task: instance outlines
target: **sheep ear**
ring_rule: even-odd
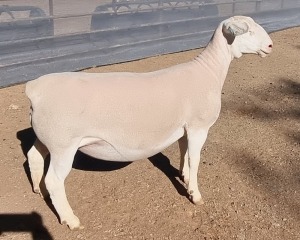
[[[248,32],[249,28],[248,24],[244,22],[240,21],[230,21],[224,23],[222,29],[223,34],[227,41],[230,46],[233,42],[236,36],[241,35],[247,32]]]
[[[225,27],[225,30],[229,31],[231,33],[235,36],[241,35],[249,31],[249,27],[247,23],[239,20],[235,20],[237,21],[231,21],[223,24],[223,30]]]

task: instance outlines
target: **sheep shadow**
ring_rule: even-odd
[[[177,169],[173,166],[172,166],[170,161],[166,156],[161,153],[159,153],[149,158],[149,160],[152,164],[168,177],[171,182],[177,191],[180,195],[185,197],[191,201],[191,199],[190,199],[186,189],[182,182],[184,181],[179,173],[178,169]]]
[[[14,232],[30,232],[33,240],[43,239],[44,240],[52,240],[54,239],[45,226],[44,227],[43,221],[41,215],[35,212],[33,212],[29,214],[0,214],[0,239],[2,235],[4,237],[5,237],[5,233]]]
[[[97,159],[91,157],[79,151],[78,151],[75,156],[73,164],[73,168],[78,170],[89,171],[112,171],[120,169],[126,167],[133,162],[114,162]],[[159,153],[147,159],[153,164],[154,168],[155,167],[161,171],[171,182],[174,187],[180,195],[189,198],[186,189],[178,179],[182,178],[179,174],[179,170],[172,166],[170,160],[166,156],[161,153]]]
[[[93,158],[78,151],[75,156],[73,164],[73,168],[78,170],[91,171],[112,171],[123,168],[127,166],[133,162],[114,162],[97,159]],[[161,153],[157,154],[147,159],[168,178],[174,187],[181,196],[184,196],[189,199],[189,196],[186,189],[182,183],[178,179],[182,178],[179,173],[178,169],[172,166],[170,160],[166,156]]]
[[[77,151],[76,155],[75,155],[72,167],[75,169],[79,170],[88,171],[104,171],[104,172],[108,171],[112,171],[124,168],[125,167],[132,163],[130,162],[119,162],[107,161],[91,157],[79,151]]]
[[[20,140],[20,144],[24,157],[25,155],[26,160],[23,164],[23,167],[28,180],[31,185],[32,185],[32,181],[30,175],[30,171],[28,162],[27,158],[27,154],[30,149],[33,145],[36,138],[36,136],[32,128],[28,128],[17,132],[17,139]],[[47,171],[49,164],[49,159],[46,159],[44,166],[44,172]]]

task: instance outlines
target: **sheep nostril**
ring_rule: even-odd
[[[274,46],[271,44],[267,47],[272,48]]]

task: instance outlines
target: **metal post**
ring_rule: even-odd
[[[52,16],[53,16],[53,0],[49,0],[49,15]]]
[[[261,9],[261,0],[257,0],[259,1],[256,1],[256,12],[260,11]]]
[[[233,0],[232,7],[232,14],[236,13],[235,12],[235,4],[236,6],[235,0]]]

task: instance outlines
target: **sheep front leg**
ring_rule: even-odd
[[[38,140],[40,139],[36,139],[34,143],[34,144],[29,151],[28,150],[27,157],[28,161],[30,170],[31,178],[33,186],[33,191],[43,197],[40,188],[40,184],[44,171],[44,161],[47,156],[49,153],[48,149]]]
[[[198,188],[198,169],[200,161],[200,153],[203,146],[206,140],[208,131],[203,129],[193,130],[192,129],[188,131],[188,146],[189,164],[190,178],[188,186],[188,195],[189,193],[191,199],[194,204],[202,204],[204,203],[202,197]]]
[[[49,168],[45,180],[46,187],[50,195],[51,200],[60,218],[61,224],[67,224],[71,230],[76,229],[81,229],[83,228],[80,224],[78,217],[74,215],[73,211],[68,202],[65,191],[64,181],[71,169],[75,154],[77,149],[71,149],[64,152],[65,153],[52,152],[50,151],[51,158]]]
[[[180,140],[179,138],[178,144],[179,142],[180,156],[180,164],[179,173],[181,177],[184,182],[184,183],[188,185],[189,181],[189,166],[188,157],[189,159],[188,152],[188,146],[187,137],[185,134]]]

